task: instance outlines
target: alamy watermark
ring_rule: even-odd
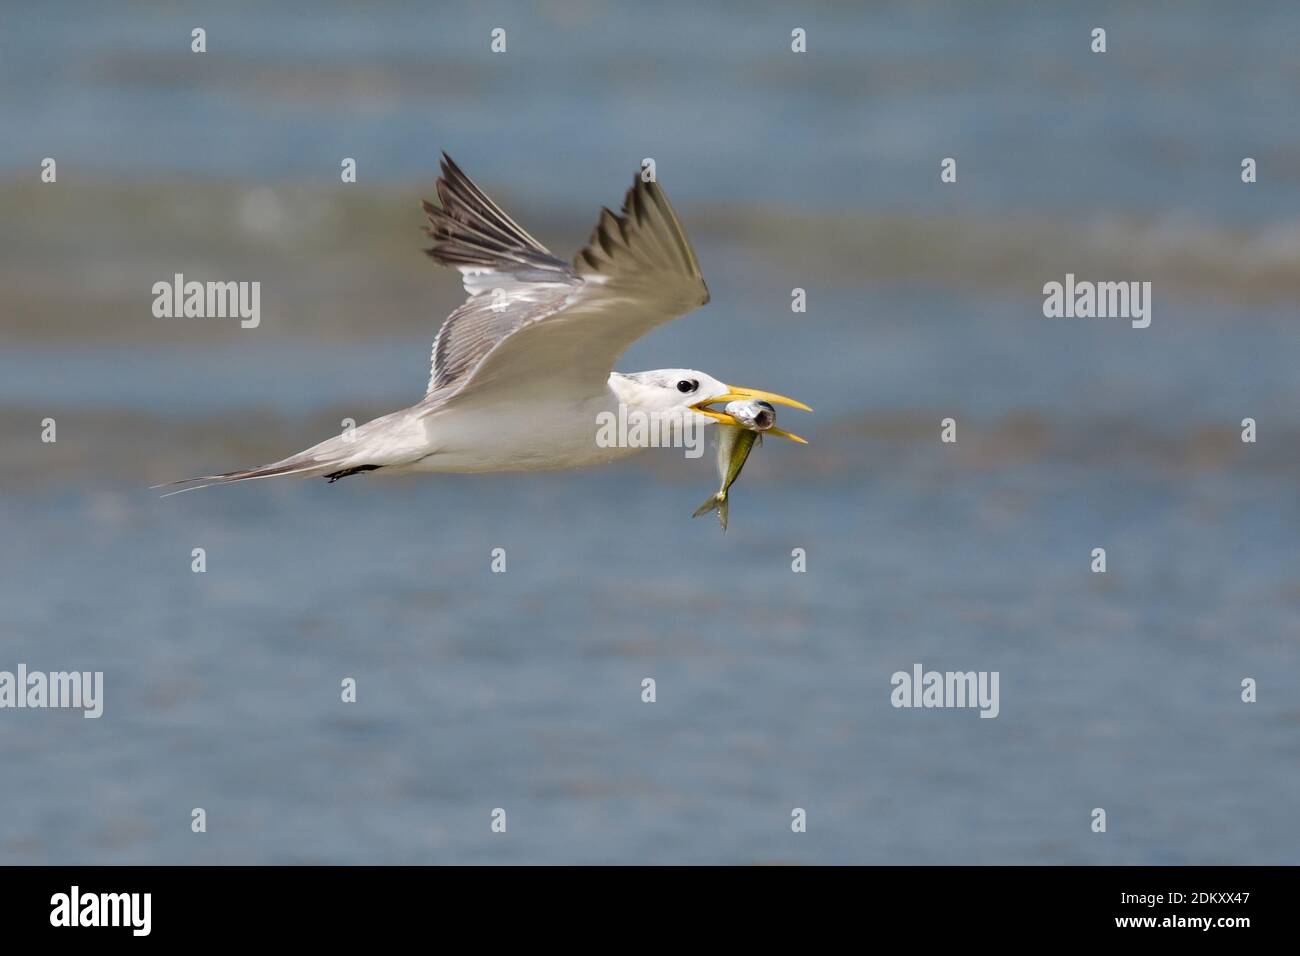
[[[154,297],[152,312],[156,318],[240,318],[241,328],[257,328],[260,324],[260,281],[186,281],[182,273],[176,273],[171,282],[161,281],[154,283],[151,290]]]
[[[79,886],[74,884],[67,893],[57,893],[51,896],[50,925],[54,927],[119,927],[130,928],[134,936],[141,937],[151,935],[151,892],[113,893],[82,892]]]
[[[1152,302],[1150,281],[1093,282],[1086,280],[1076,280],[1074,274],[1068,272],[1063,283],[1052,280],[1043,286],[1044,303],[1042,309],[1044,316],[1050,318],[1130,318],[1133,329],[1150,327]]]
[[[999,693],[999,671],[940,672],[924,671],[922,663],[914,663],[911,673],[903,671],[895,672],[891,678],[892,691],[890,696],[892,707],[900,708],[979,708],[981,718],[996,718],[1000,712]]]
[[[0,671],[0,709],[52,708],[81,709],[85,718],[99,718],[103,712],[103,672],[52,672],[28,671],[26,664],[19,663],[15,672]]]
[[[683,448],[685,458],[699,458],[703,454],[705,441],[704,430],[710,422],[702,417],[684,416],[679,409],[662,412],[648,412],[638,409],[629,409],[627,405],[620,403],[617,413],[607,410],[599,412],[596,417],[596,445],[602,448],[655,448],[666,447]]]

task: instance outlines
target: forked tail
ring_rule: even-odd
[[[151,486],[154,489],[183,485],[188,486],[164,493],[162,498],[215,485],[279,476],[297,476],[310,477],[318,475],[329,476],[331,466],[312,461],[298,461],[299,455],[281,462],[247,469],[190,478]]]
[[[708,499],[693,513],[692,517],[699,517],[712,511],[717,510],[720,524],[724,533],[726,532],[729,514],[729,500],[725,491],[715,494]]]
[[[426,450],[422,446],[423,430],[407,409],[365,424],[348,433],[336,436],[283,460],[252,468],[196,477],[152,486],[158,488],[185,485],[163,495],[164,497],[211,486],[272,477],[326,477],[332,482],[341,478],[415,460]]]

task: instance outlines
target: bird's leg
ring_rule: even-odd
[[[364,465],[346,469],[325,475],[329,483],[333,483],[339,479],[360,473],[370,471],[377,470],[383,466],[378,465]]]

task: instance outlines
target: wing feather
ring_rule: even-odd
[[[598,394],[623,351],[646,332],[710,300],[693,248],[658,183],[637,176],[618,215],[603,207],[588,244],[576,255],[572,266],[558,259],[514,221],[444,154],[437,190],[442,208],[425,203],[434,245],[427,252],[437,261],[460,269],[470,298],[444,322],[434,342],[429,392],[440,404],[484,392],[491,385],[558,387]]]
[[[426,252],[438,262],[458,266],[473,265],[496,268],[512,263],[554,269],[566,266],[503,211],[444,152],[441,164],[441,175],[435,186],[442,208],[425,201],[422,205],[432,224],[427,231],[435,244]]]

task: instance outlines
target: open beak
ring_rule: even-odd
[[[712,409],[705,406],[743,400],[760,400],[775,405],[781,405],[811,412],[811,408],[805,404],[791,398],[774,393],[760,390],[728,385],[726,394],[715,396],[690,406],[693,410],[727,425],[737,426],[741,424],[733,417],[725,412]],[[766,432],[803,444],[807,444],[806,440],[794,434],[773,426]]]

